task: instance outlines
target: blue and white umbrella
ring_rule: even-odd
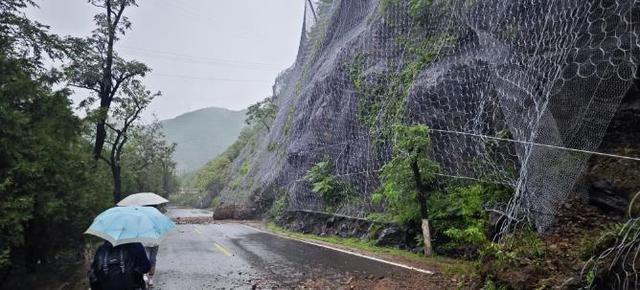
[[[139,242],[149,244],[159,244],[167,232],[171,230],[175,225],[171,220],[156,209],[151,207],[128,206],[130,207],[116,207],[106,210],[95,218],[91,226],[84,232],[99,237],[108,241],[114,246],[123,244]]]

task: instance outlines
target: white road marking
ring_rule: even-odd
[[[336,251],[352,255],[371,260],[378,262],[383,263],[410,270],[419,272],[425,274],[433,274],[435,272],[403,264],[385,260],[355,252],[350,251],[330,246],[301,239],[278,234],[267,231],[260,229],[244,224],[239,224],[253,230],[287,239],[293,240],[304,243]]]

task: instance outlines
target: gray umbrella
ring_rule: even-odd
[[[116,205],[120,206],[148,206],[164,204],[170,201],[154,193],[148,192],[146,193],[139,193],[133,194],[128,196],[122,200]]]

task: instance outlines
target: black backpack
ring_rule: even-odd
[[[127,252],[122,248],[107,248],[97,257],[98,259],[96,266],[99,269],[92,269],[95,281],[92,284],[92,289],[113,290],[121,290],[138,289],[142,288],[136,282],[135,274],[132,268],[131,261],[128,261]]]

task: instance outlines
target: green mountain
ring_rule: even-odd
[[[222,108],[211,107],[183,114],[175,118],[162,121],[163,130],[167,140],[178,144],[174,157],[177,164],[177,170],[180,175],[196,170],[205,164],[217,155],[221,153],[237,139],[241,130],[244,126],[246,111],[234,111]]]

